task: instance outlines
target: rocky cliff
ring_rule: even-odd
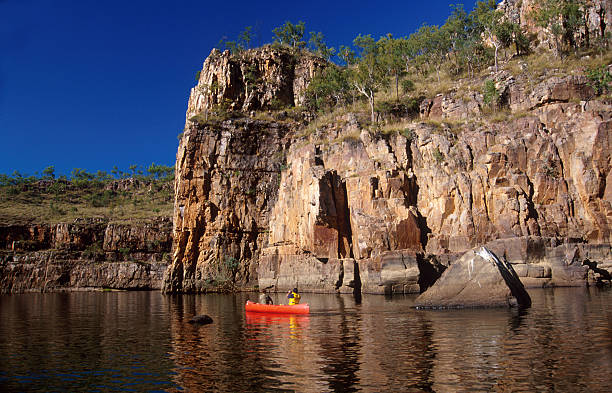
[[[538,0],[504,0],[499,3],[498,8],[503,11],[509,21],[517,24],[537,38],[535,45],[545,47],[552,49],[556,43],[550,37],[548,32],[537,26],[530,15],[538,6]],[[575,39],[579,40],[583,39],[589,44],[595,43],[597,37],[605,37],[609,32],[612,25],[612,1],[608,0],[591,1],[583,2],[585,6],[585,22],[583,27],[579,30]]]
[[[243,52],[238,55],[233,55],[227,50],[223,52],[213,49],[203,65],[197,85],[191,90],[187,112],[187,119],[220,106],[230,109],[248,111],[301,105],[304,100],[306,88],[316,72],[327,64],[323,59],[306,52],[296,57],[290,49],[265,46],[260,48]]]
[[[584,285],[590,280],[583,259],[598,260],[600,268],[612,268],[612,239],[611,102],[591,99],[594,95],[582,74],[541,77],[537,82],[504,72],[492,75],[501,93],[504,119],[485,116],[480,92],[464,93],[460,89],[422,101],[420,119],[403,119],[398,129],[379,132],[358,114],[339,115],[324,125],[306,127],[281,115],[278,121],[245,115],[232,119],[195,122],[190,120],[199,111],[209,110],[219,97],[233,98],[235,108],[256,109],[275,99],[289,105],[298,103],[295,86],[308,78],[295,70],[307,68],[309,76],[314,66],[296,67],[301,61],[269,49],[251,52],[239,61],[214,50],[204,64],[198,87],[216,79],[214,98],[192,91],[188,108],[186,130],[179,144],[176,166],[173,260],[163,283],[166,291],[203,291],[234,285],[257,285],[282,290],[298,285],[303,290],[327,292],[402,293],[420,292],[429,286],[451,261],[475,246],[484,245],[515,265],[516,272],[527,286],[562,285]],[[270,84],[263,84],[256,93],[247,93],[244,58],[252,62]]]
[[[47,224],[20,224],[0,226],[0,293],[15,293],[33,291],[47,291],[69,289],[111,288],[118,289],[160,289],[164,272],[169,264],[171,245],[171,221],[167,218],[138,222],[111,223],[103,219],[81,219],[71,223]]]

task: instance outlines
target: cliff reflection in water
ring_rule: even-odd
[[[304,294],[303,299],[311,305],[311,314],[304,316],[275,316],[244,313],[244,303],[251,294],[225,295],[163,295],[156,292],[71,293],[0,296],[0,391],[84,391],[137,390],[249,392],[259,391],[340,392],[362,391],[457,392],[524,391],[535,392],[612,392],[612,291],[580,288],[530,291],[534,307],[523,311],[500,309],[426,311],[412,309],[413,297],[364,296],[358,303],[352,296]],[[209,314],[214,324],[200,326],[187,323],[196,314]],[[275,302],[284,300],[277,294]]]
[[[534,307],[525,311],[501,309],[418,311],[411,308],[412,298],[365,296],[359,304],[350,296],[308,294],[304,296],[311,305],[311,314],[307,316],[274,316],[245,313],[243,307],[248,295],[200,295],[171,297],[172,357],[177,367],[174,383],[188,390],[253,391],[291,390],[311,392],[328,391],[470,391],[611,391],[612,385],[608,377],[612,371],[612,313],[608,306],[612,298],[610,292],[581,289],[558,289],[554,291],[533,291]],[[209,314],[216,322],[212,325],[195,327],[185,322],[199,312]]]
[[[173,363],[168,359],[169,329],[167,314],[167,299],[156,292],[74,292],[70,293],[36,293],[0,296],[0,391],[38,392],[61,391],[107,391],[132,389],[142,391],[173,388],[169,373]]]

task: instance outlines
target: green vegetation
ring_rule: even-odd
[[[352,98],[351,93],[351,88],[348,77],[348,73],[340,67],[331,64],[313,78],[306,91],[306,107],[314,112],[324,110],[345,104]]]
[[[488,80],[485,81],[483,88],[483,100],[486,105],[495,109],[497,107],[498,101],[500,94],[496,87],[494,80]]]
[[[354,41],[354,45],[361,49],[361,59],[351,71],[350,75],[353,86],[357,92],[367,98],[371,113],[371,122],[375,123],[374,105],[375,107],[375,95],[379,90],[387,85],[388,81],[384,60],[385,60],[382,46],[375,42],[371,35],[363,36],[359,35]]]
[[[329,61],[335,54],[335,48],[327,46],[325,42],[324,35],[320,32],[310,32],[309,46],[312,51],[316,54]]]
[[[559,56],[566,52],[577,49],[578,43],[575,36],[579,29],[586,24],[585,19],[586,16],[584,11],[585,1],[581,0],[542,0],[537,8],[532,11],[531,16],[538,26],[548,29],[552,34],[555,40],[555,53]]]
[[[497,9],[498,2],[494,0],[477,1],[472,11],[466,11],[461,4],[451,5],[449,16],[442,25],[423,25],[410,34],[396,37],[388,34],[377,39],[368,34],[359,34],[350,45],[340,45],[337,49],[327,46],[323,32],[307,32],[304,22],[293,23],[289,21],[272,30],[273,47],[282,48],[293,56],[304,56],[307,51],[330,61],[326,67],[317,70],[307,89],[303,106],[304,116],[294,119],[301,122],[305,119],[309,124],[303,129],[302,136],[306,137],[348,112],[358,112],[361,124],[386,132],[400,132],[405,120],[417,118],[422,100],[455,91],[454,98],[472,100],[478,96],[482,97],[486,108],[482,113],[491,121],[503,121],[513,114],[501,104],[501,92],[495,87],[501,76],[498,71],[507,71],[531,88],[542,82],[545,76],[563,76],[573,73],[586,73],[597,95],[609,94],[610,75],[607,66],[612,60],[608,46],[611,35],[603,23],[598,31],[583,31],[588,22],[587,9],[591,3],[583,0],[545,0],[537,3],[526,17],[531,26],[537,25],[549,32],[557,56],[551,56],[541,49],[534,53],[529,50],[540,43],[539,38]],[[259,119],[278,121],[288,117],[273,113],[294,110],[279,102],[272,103],[254,116]],[[225,46],[237,56],[249,46],[251,28],[247,27],[233,45]],[[254,63],[251,68],[244,70],[246,95],[259,83],[258,77],[261,72]],[[233,110],[223,110],[223,103],[213,103],[213,121],[237,116]],[[208,120],[208,112],[191,119],[202,124]],[[370,121],[361,118],[365,112]],[[591,13],[605,11],[589,9]]]
[[[545,164],[543,167],[544,173],[546,176],[551,178],[556,179],[559,177],[559,173],[556,162],[552,161],[554,160],[549,159]]]
[[[237,40],[228,41],[226,37],[221,38],[219,42],[216,47],[220,50],[230,50],[230,52],[234,54],[238,54],[244,51],[249,49],[251,41],[255,38],[256,34],[252,26],[247,26],[239,35]]]
[[[445,158],[443,153],[440,151],[438,147],[437,146],[433,152],[433,156],[437,163],[440,164],[444,161]]]
[[[587,69],[586,74],[589,79],[589,84],[595,91],[595,95],[600,95],[604,93],[608,93],[610,90],[610,84],[612,81],[612,76],[609,71],[605,65],[601,65],[601,66],[589,68]]]
[[[208,277],[205,281],[206,291],[211,292],[229,292],[235,289],[236,279],[236,275],[238,274],[240,266],[240,261],[236,258],[232,256],[225,256],[224,258],[215,260],[211,265],[212,268]]]
[[[0,174],[0,222],[9,223],[18,223],[34,221],[39,222],[56,223],[62,221],[71,221],[77,218],[99,217],[117,221],[131,218],[146,219],[158,216],[171,216],[173,209],[173,190],[174,168],[153,163],[144,171],[136,165],[131,165],[128,172],[114,167],[110,174],[99,170],[95,174],[79,168],[72,169],[70,177],[62,176],[56,178],[54,166],[50,166],[44,169],[41,177],[23,175],[17,171],[10,175]]]
[[[283,25],[274,29],[273,28],[274,39],[274,43],[282,46],[284,45],[293,48],[302,48],[306,46],[306,42],[302,40],[305,32],[305,23],[301,20],[298,24],[294,24],[288,21]]]

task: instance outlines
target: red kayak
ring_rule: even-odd
[[[244,309],[248,312],[276,313],[285,314],[309,314],[309,304],[285,305],[271,305],[263,304],[247,301]]]

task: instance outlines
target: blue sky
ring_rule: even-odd
[[[189,90],[195,83],[195,74],[214,45],[224,36],[234,40],[245,26],[255,26],[258,32],[255,44],[271,42],[273,29],[288,20],[294,22],[305,21],[307,31],[322,31],[331,46],[347,45],[359,34],[371,34],[376,38],[388,33],[398,36],[407,35],[424,23],[441,25],[449,15],[452,2],[439,0],[421,1],[323,1],[293,2],[162,0],[0,0],[0,173],[12,174],[14,169],[30,175],[54,164],[57,173],[69,174],[73,168],[109,171],[115,165],[125,170],[132,164],[147,166],[151,163],[173,165],[178,144],[177,135],[183,130]],[[470,11],[476,1],[464,1],[465,8]]]

